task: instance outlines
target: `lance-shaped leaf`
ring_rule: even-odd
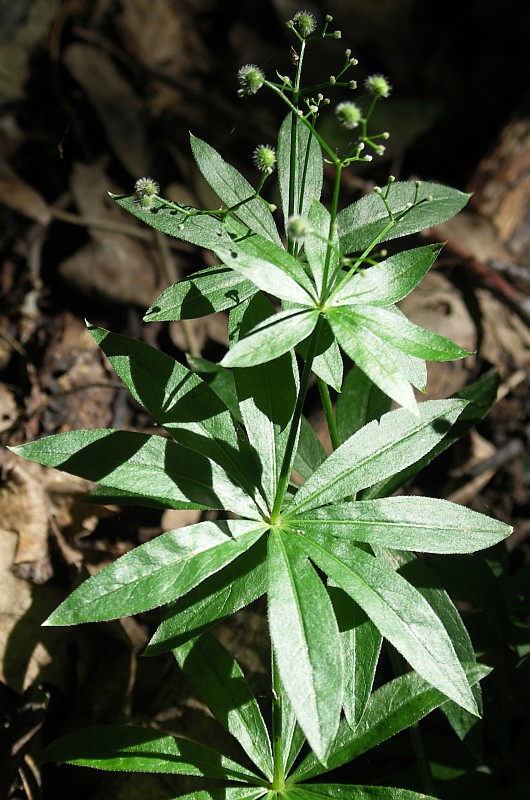
[[[281,715],[281,733],[280,740],[284,773],[288,775],[294,763],[302,748],[306,742],[306,738],[296,719],[296,715],[288,696],[286,692],[282,688],[280,697]]]
[[[272,643],[281,681],[301,727],[312,749],[320,760],[325,761],[338,726],[342,701],[342,660],[338,627],[326,589],[304,554],[295,546],[293,534],[273,530],[269,537],[268,569],[269,573],[269,624]]]
[[[223,755],[192,741],[175,737],[153,729],[119,725],[104,725],[85,728],[62,737],[51,744],[43,754],[44,762],[59,761],[75,765],[113,771],[189,775],[200,777],[221,778],[239,782],[260,781],[254,773]]]
[[[293,465],[294,470],[305,480],[308,480],[311,476],[325,460],[326,456],[326,452],[314,429],[304,416],[302,416],[297,450]]]
[[[457,393],[456,397],[467,401],[467,405],[454,425],[440,441],[429,452],[405,469],[397,471],[394,475],[389,476],[363,492],[363,499],[390,496],[426,466],[437,456],[457,441],[470,429],[483,419],[495,402],[499,383],[499,377],[495,372],[486,375],[478,381]]]
[[[307,278],[298,262],[279,248],[271,249],[270,261],[241,251],[235,248],[230,250],[217,248],[215,252],[223,263],[254,283],[260,289],[284,300],[311,307],[315,305],[315,297],[297,280],[299,271]],[[281,263],[277,263],[280,259],[276,258],[277,254],[276,249],[282,253]],[[285,268],[286,263],[289,269],[288,273]]]
[[[218,640],[212,634],[207,633],[193,639],[173,650],[176,660],[188,678],[195,686],[204,702],[215,717],[236,739],[252,761],[269,780],[273,780],[273,761],[271,744],[267,729],[256,700],[238,664]]]
[[[341,391],[343,376],[343,358],[336,339],[325,318],[321,317],[321,321],[318,341],[312,367],[314,374],[338,392]],[[297,345],[297,350],[305,361],[306,360],[309,347],[309,340],[307,339]]]
[[[328,301],[333,305],[351,305],[359,303],[380,306],[392,305],[407,296],[424,277],[436,259],[443,245],[435,244],[404,251],[396,254],[364,271],[353,275],[339,290],[332,294]]]
[[[179,795],[177,800],[259,800],[259,798],[264,798],[264,800],[274,800],[272,793],[263,788],[249,786],[237,786],[233,787],[228,787],[205,790],[194,791],[193,793],[184,795]]]
[[[400,496],[373,500],[339,503],[316,509],[306,514],[298,515],[292,519],[292,525],[308,532],[321,532],[352,543],[361,542],[380,545],[389,548],[434,553],[469,553],[492,546],[507,537],[512,532],[510,526],[489,517],[443,499],[414,496]]]
[[[343,705],[345,716],[350,726],[354,727],[359,724],[371,694],[383,638],[378,629],[356,602],[340,588],[330,586],[329,590],[339,627],[344,659],[344,694]]]
[[[228,509],[238,514],[256,519],[261,517],[250,497],[216,464],[201,454],[158,436],[153,436],[135,432],[103,429],[99,430],[73,431],[48,437],[12,449],[17,454],[46,466],[54,467],[86,479],[102,483],[107,487],[147,496],[172,508],[193,508]]]
[[[368,423],[380,419],[382,415],[390,411],[392,402],[390,397],[380,390],[360,368],[354,367],[346,374],[341,391],[337,399],[336,410],[336,421],[339,438],[342,443]]]
[[[265,532],[267,526],[245,520],[206,521],[165,533],[127,553],[80,585],[52,614],[47,621],[47,625],[65,625],[108,620],[143,612],[170,602],[184,595],[204,580],[222,569],[251,547]]]
[[[372,693],[362,720],[354,731],[350,728],[346,720],[342,720],[326,766],[322,765],[311,752],[292,774],[290,780],[298,782],[307,780],[351,761],[391,737],[415,724],[436,708],[444,705],[446,699],[442,693],[431,686],[415,672],[409,672],[387,683]],[[466,667],[466,673],[469,684],[473,685],[490,673],[491,668],[475,663]]]
[[[217,247],[233,247],[235,241],[242,239],[248,235],[248,228],[231,214],[222,221],[214,216],[188,207],[181,209],[176,205],[155,197],[152,207],[144,208],[137,204],[135,195],[123,196],[111,195],[118,205],[149,226],[177,239],[186,241],[199,247],[213,250]]]
[[[335,248],[328,254],[328,238],[330,234],[330,224],[331,216],[328,210],[318,200],[314,200],[309,210],[308,219],[310,230],[304,241],[304,251],[319,296],[321,295],[325,273],[326,259],[327,261],[327,275],[328,281],[337,268],[339,255],[338,246],[338,238],[336,228],[332,227],[333,244]]]
[[[256,292],[256,287],[254,283],[241,277],[240,274],[226,267],[220,265],[194,273],[188,280],[183,280],[168,287],[152,305],[144,315],[144,321],[149,322],[194,319],[227,309],[241,302]]]
[[[363,251],[375,241],[382,242],[417,232],[450,219],[464,207],[470,196],[455,189],[437,184],[424,182],[418,187],[415,182],[396,182],[390,185],[386,198],[388,204],[396,220],[395,224],[382,236],[378,237],[391,220],[386,207],[378,193],[372,192],[341,211],[337,217],[340,247],[344,254]],[[416,202],[412,208],[407,205]]]
[[[266,545],[265,537],[261,537],[256,544],[220,571],[215,573],[170,606],[142,655],[152,656],[167,652],[203,632],[210,629],[221,620],[238,611],[263,595],[267,590]]]
[[[403,314],[394,307],[385,308],[359,304],[351,307],[339,307],[333,316],[340,315],[343,326],[353,323],[356,330],[369,330],[372,334],[388,344],[413,356],[432,361],[444,361],[457,359],[470,355],[470,351],[465,350],[446,338],[414,324]]]
[[[354,800],[399,800],[437,800],[432,796],[405,789],[386,786],[360,785],[345,784],[303,784],[289,790],[286,797],[295,800]]]
[[[324,571],[333,582],[354,599],[378,628],[419,674],[448,697],[474,714],[478,714],[476,703],[453,645],[445,628],[428,603],[419,592],[398,574],[370,554],[325,535],[305,531],[298,538],[301,547],[317,566]]]
[[[190,134],[191,147],[197,164],[205,179],[225,205],[229,208],[239,206],[234,211],[237,217],[253,231],[280,245],[281,241],[277,231],[273,216],[267,205],[261,199],[254,197],[255,190],[236,168],[226,162],[216,150],[204,141]]]
[[[341,307],[334,309],[328,309],[326,316],[331,328],[343,350],[370,379],[386,394],[399,404],[412,411],[416,411],[416,402],[411,384],[410,377],[404,369],[405,364],[399,356],[399,351],[391,344],[382,341],[378,335],[365,328],[360,318],[353,314],[347,315]]]
[[[214,391],[200,378],[174,359],[155,349],[132,339],[114,334],[101,328],[89,327],[90,332],[109,360],[112,366],[137,402],[145,408],[161,426],[170,432],[175,441],[210,458],[225,469],[229,475],[253,497],[261,508],[265,508],[256,488],[258,468],[247,453],[241,452],[234,423],[229,411]]]
[[[460,400],[440,400],[420,403],[418,417],[404,409],[397,409],[382,416],[380,422],[374,421],[365,426],[332,453],[315,473],[298,491],[286,513],[290,516],[342,499],[353,493],[373,484],[414,462],[432,449],[446,433],[465,407],[465,402]]]
[[[284,221],[292,214],[299,214],[306,217],[314,199],[318,200],[322,191],[323,177],[323,169],[322,154],[320,145],[303,120],[289,113],[282,123],[279,132],[277,154],[278,180]],[[294,164],[294,175],[292,168]]]
[[[282,467],[293,414],[297,399],[299,386],[297,365],[294,354],[289,352],[273,360],[242,369],[235,369],[234,375],[240,411],[246,430],[249,443],[259,458],[260,477],[259,484],[270,510],[272,508]],[[274,315],[274,309],[267,299],[260,293],[251,300],[240,322],[238,336],[242,337],[259,323]]]
[[[378,547],[374,547],[374,554],[395,569],[424,596],[446,628],[461,663],[472,663],[475,659],[475,652],[470,638],[461,616],[439,580],[422,560],[410,553]],[[441,709],[457,734],[463,740],[472,727],[479,734],[479,720],[452,701],[447,701]],[[479,710],[482,714],[482,698],[479,684],[475,684],[472,689]],[[470,746],[480,745],[480,734],[466,739],[466,745]]]
[[[187,355],[187,361],[190,368],[193,372],[200,375],[203,379],[218,396],[230,411],[234,419],[241,423],[241,418],[236,394],[234,377],[232,371],[224,368],[216,363],[203,358]]]
[[[247,367],[262,363],[279,357],[291,350],[301,341],[311,334],[317,323],[319,313],[314,310],[303,309],[282,311],[258,324],[234,345],[221,361],[221,365],[227,367]]]

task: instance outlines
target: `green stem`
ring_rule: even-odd
[[[289,99],[284,93],[280,87],[269,81],[265,80],[264,84],[278,95],[294,114],[300,118],[313,134],[330,159],[331,163],[336,164],[340,163],[340,160],[332,148],[328,144],[325,139],[321,136],[309,120],[303,116],[299,116],[297,107]]]
[[[281,684],[275,658],[273,652],[271,652],[272,690],[273,690],[272,705],[272,732],[273,754],[273,789],[277,791],[282,791],[285,784],[285,779],[284,762],[282,748],[282,711]]]
[[[288,485],[291,469],[292,458],[297,439],[301,418],[311,372],[321,328],[322,318],[320,315],[310,338],[308,350],[301,377],[299,391],[294,411],[281,469],[275,498],[270,517],[271,525],[276,525],[280,517],[283,502]]]
[[[333,450],[337,449],[340,444],[334,411],[333,408],[328,386],[325,381],[318,377],[318,386],[322,404],[324,411]]]
[[[324,302],[328,297],[330,288],[328,284],[329,269],[332,253],[334,249],[333,244],[336,217],[337,217],[341,180],[342,166],[340,160],[336,165],[333,192],[330,213],[330,221],[328,235],[328,242],[322,279],[322,294],[321,298]]]

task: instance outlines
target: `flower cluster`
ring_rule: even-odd
[[[152,207],[160,191],[159,184],[153,179],[149,177],[142,177],[135,182],[134,189],[134,201],[136,205],[144,208],[148,208]]]
[[[253,162],[257,169],[262,172],[271,173],[275,167],[276,161],[276,151],[274,147],[270,145],[258,145],[255,149],[253,155]]]
[[[263,71],[256,64],[246,64],[239,69],[238,74],[238,78],[241,88],[237,91],[240,96],[257,94],[256,93],[263,85],[265,78]]]

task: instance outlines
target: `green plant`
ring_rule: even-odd
[[[319,779],[440,707],[462,739],[481,710],[479,682],[490,670],[477,661],[465,626],[443,586],[414,553],[468,553],[491,546],[509,535],[507,525],[437,498],[393,496],[400,487],[486,414],[495,397],[495,380],[485,378],[454,399],[417,403],[413,392],[426,386],[425,360],[448,360],[466,356],[466,350],[410,322],[395,305],[423,279],[441,248],[432,244],[387,256],[380,244],[446,220],[462,209],[468,195],[442,185],[392,181],[339,212],[342,170],[383,152],[386,133],[372,135],[367,127],[377,102],[391,92],[387,79],[377,74],[366,80],[367,106],[342,100],[334,112],[352,138],[341,156],[320,134],[317,124],[330,88],[356,89],[346,75],[356,63],[348,49],[340,71],[318,86],[303,88],[301,78],[307,44],[324,37],[341,38],[326,24],[318,35],[312,14],[301,12],[288,24],[297,40],[295,76],[269,81],[258,67],[249,64],[238,73],[242,96],[269,87],[290,110],[280,129],[277,147],[258,146],[253,158],[262,175],[256,190],[206,142],[190,138],[197,166],[226,207],[205,212],[164,200],[155,181],[140,178],[132,196],[114,198],[120,206],[162,232],[212,250],[222,262],[168,288],[146,314],[146,321],[180,320],[229,309],[230,348],[219,366],[196,360],[195,371],[146,345],[89,325],[89,330],[132,395],[166,431],[166,436],[111,430],[73,431],[12,448],[22,456],[100,483],[92,499],[169,508],[220,511],[219,517],[173,531],[135,549],[78,587],[48,619],[49,626],[109,620],[167,605],[165,615],[147,648],[147,656],[171,651],[214,715],[242,746],[242,764],[191,741],[144,727],[108,726],[81,730],[51,744],[44,758],[103,769],[173,773],[226,780],[229,788],[195,791],[196,798],[417,798],[426,796],[402,789],[324,783]],[[269,728],[237,662],[208,631],[215,623],[266,594],[271,642],[272,714]],[[315,374],[334,452],[328,456],[303,414],[310,376]],[[396,678],[373,690],[383,637],[413,669],[407,672],[393,650]],[[261,196],[276,159],[286,246],[274,220],[274,207]],[[334,172],[330,210],[320,203],[324,159]],[[343,377],[344,353],[357,365]],[[329,387],[338,393],[335,414]],[[265,295],[281,300],[279,311]],[[312,752],[299,757],[306,740]]]

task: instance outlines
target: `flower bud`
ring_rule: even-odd
[[[375,74],[368,77],[365,82],[365,88],[374,96],[386,98],[390,95],[392,88],[386,77],[380,74]]]
[[[299,215],[292,215],[287,221],[286,230],[289,238],[295,241],[301,242],[312,231],[307,219]]]
[[[241,87],[238,91],[239,96],[248,95],[254,95],[263,85],[265,78],[263,71],[256,65],[252,64],[248,64],[241,67],[238,72],[238,79]]]
[[[265,172],[272,172],[276,163],[276,152],[274,147],[269,145],[258,145],[253,152],[253,161],[258,170]]]
[[[362,118],[362,112],[358,105],[352,102],[340,102],[335,109],[335,114],[340,123],[347,129],[353,129],[358,126],[359,123]]]
[[[159,184],[156,181],[149,177],[142,177],[135,182],[134,189],[135,194],[140,198],[143,197],[152,197],[158,195],[160,190]]]
[[[317,27],[316,19],[313,13],[302,9],[295,14],[292,20],[293,25],[304,39],[311,35]]]

